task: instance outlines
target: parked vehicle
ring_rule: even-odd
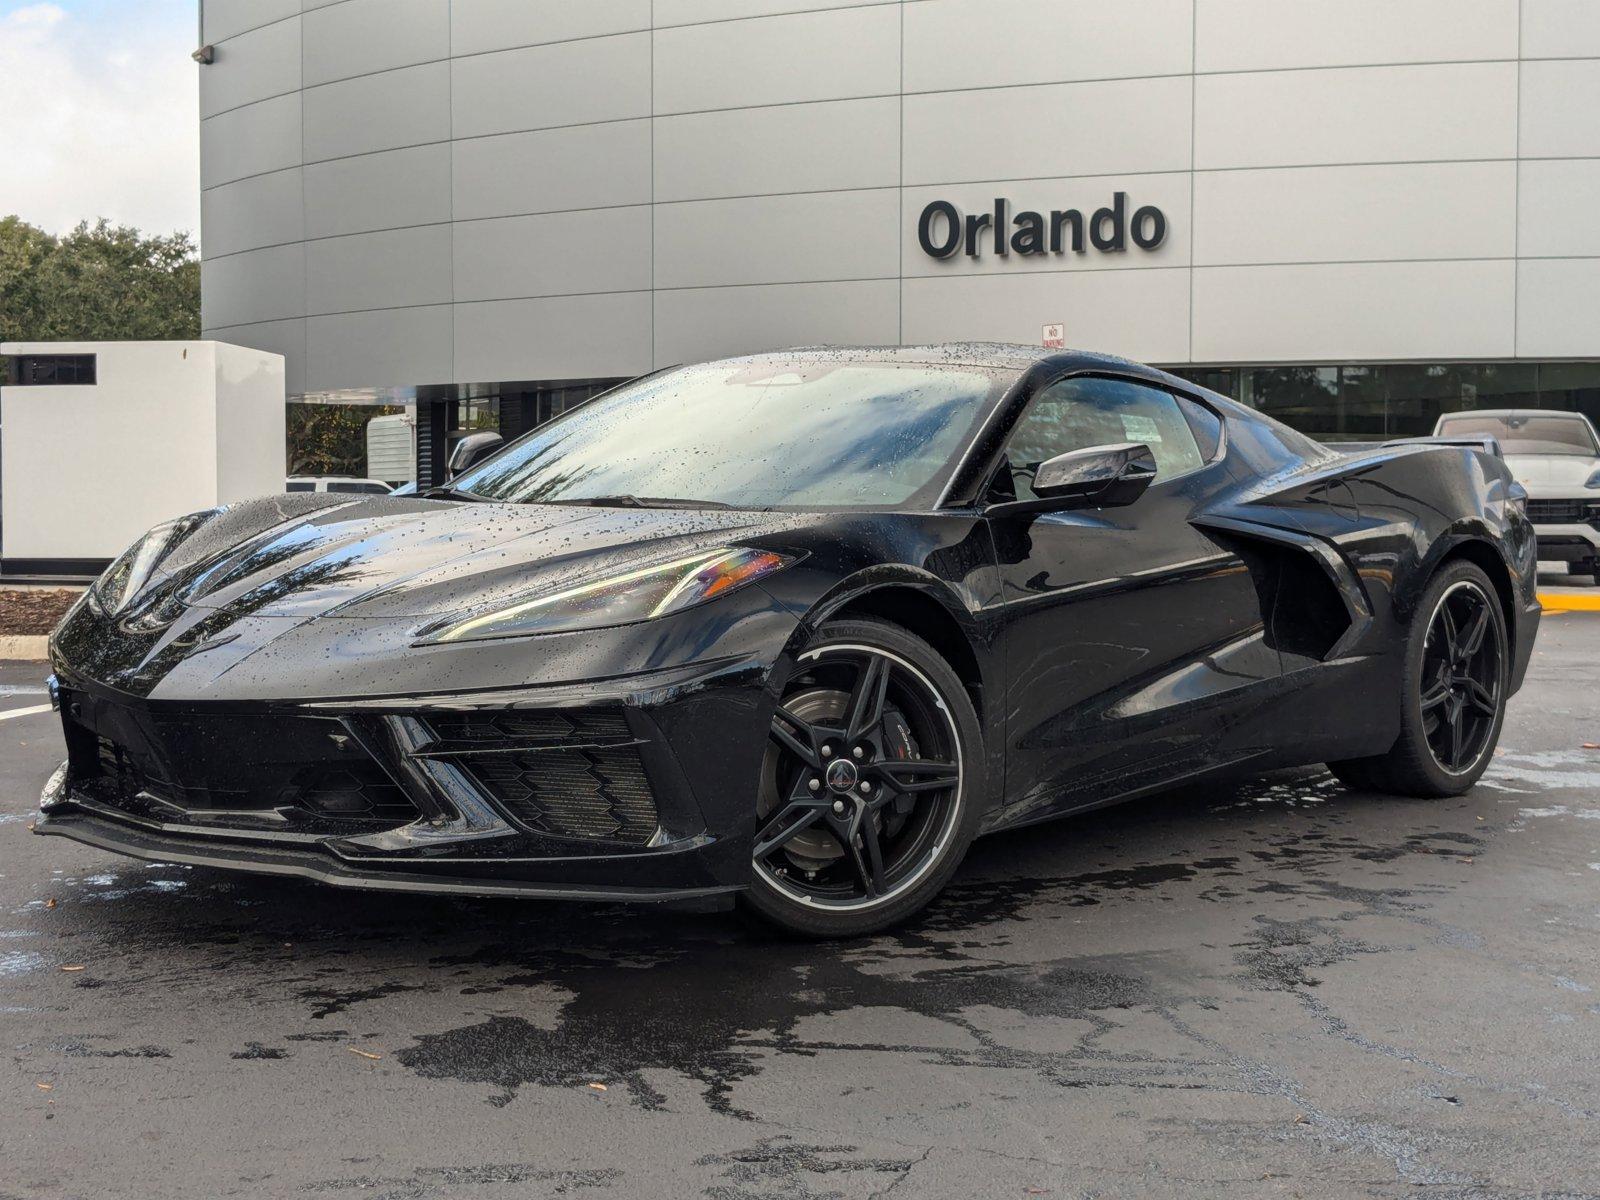
[[[811,936],[863,934],[909,916],[940,891],[977,835],[1089,809],[1202,777],[1325,761],[1348,784],[1420,797],[1460,794],[1484,771],[1530,657],[1538,620],[1533,533],[1506,465],[1472,445],[1391,445],[1339,456],[1261,414],[1154,369],[1104,356],[985,344],[918,348],[794,351],[672,369],[632,382],[503,447],[446,485],[409,497],[282,496],[189,516],[154,529],[111,567],[55,633],[50,648],[69,755],[46,789],[36,830],[143,857],[301,876],[358,888],[637,900],[695,900],[732,895],[779,926]]]
[[[1487,410],[1446,414],[1437,419],[1435,434],[1446,436],[1491,436],[1497,439],[1508,467],[1528,493],[1527,510],[1536,530],[1539,559],[1565,562],[1572,574],[1587,574],[1600,584],[1600,439],[1587,416],[1574,412],[1535,409],[1529,410]]]
[[[286,492],[326,492],[346,494],[386,495],[392,491],[390,485],[380,480],[338,476],[320,477],[302,477],[289,477],[286,481]]]

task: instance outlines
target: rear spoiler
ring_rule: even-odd
[[[1475,449],[1494,457],[1504,458],[1503,451],[1497,438],[1492,435],[1480,435],[1476,436],[1432,436],[1396,439],[1384,442],[1385,447],[1409,445],[1427,445],[1450,446]]]

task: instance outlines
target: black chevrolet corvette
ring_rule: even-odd
[[[278,496],[189,515],[154,529],[111,566],[54,634],[50,653],[69,757],[47,786],[36,831],[148,858],[302,876],[343,886],[431,892],[690,901],[733,894],[778,925],[812,935],[864,933],[911,914],[941,890],[976,835],[1097,807],[1203,776],[1325,762],[1348,784],[1420,797],[1459,794],[1482,774],[1529,659],[1538,622],[1533,536],[1518,488],[1491,446],[1417,442],[1340,456],[1256,412],[1157,370],[1105,356],[959,344],[914,349],[790,351],[674,369],[633,381],[512,443],[440,489],[410,497]]]

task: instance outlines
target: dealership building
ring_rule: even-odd
[[[513,435],[613,381],[676,363],[798,344],[1050,339],[1165,365],[1331,441],[1427,433],[1441,410],[1504,406],[1600,409],[1600,4],[1589,0],[318,0],[203,0],[201,82],[204,336],[285,355],[290,399],[415,404],[419,478],[439,479],[450,431],[491,420]]]

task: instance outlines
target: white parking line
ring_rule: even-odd
[[[4,720],[43,713],[51,711],[51,706],[48,704],[6,711],[0,711],[0,720]]]

